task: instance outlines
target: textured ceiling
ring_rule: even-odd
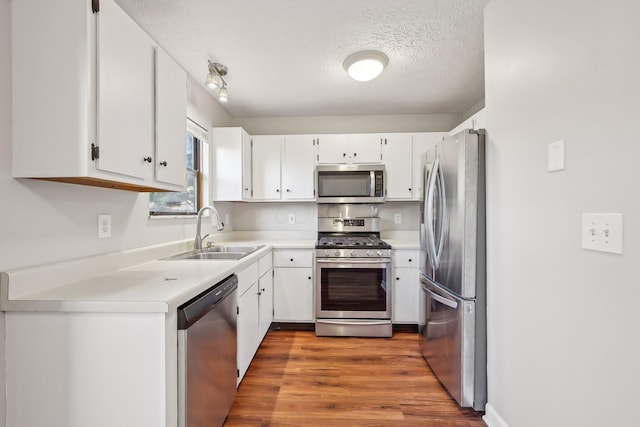
[[[227,79],[230,101],[224,106],[233,117],[384,114],[461,113],[484,98],[483,9],[489,0],[227,0],[117,0],[119,4],[168,51],[196,80],[204,82],[208,60],[226,65],[229,70]],[[354,52],[373,49],[383,51],[389,58],[389,64],[381,76],[371,82],[358,82],[350,79],[342,66],[344,59]]]

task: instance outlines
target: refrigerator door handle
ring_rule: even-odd
[[[435,178],[438,178],[440,202],[439,205],[441,209],[441,215],[439,235],[437,250],[435,255],[436,261],[436,269],[439,264],[443,249],[447,219],[446,198],[444,176],[439,166],[438,171],[438,176]]]
[[[453,309],[457,309],[458,305],[457,301],[452,301],[439,295],[428,289],[426,287],[423,283],[421,286],[423,291],[436,301],[441,303]]]
[[[425,226],[426,232],[428,253],[430,258],[430,261],[435,269],[437,269],[439,262],[436,251],[435,242],[435,233],[433,221],[433,212],[435,192],[435,186],[438,174],[440,174],[439,157],[436,155],[429,177],[427,191],[425,198],[425,219],[426,221]]]

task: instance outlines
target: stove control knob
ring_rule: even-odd
[[[371,250],[367,250],[366,255],[370,257],[373,256],[373,252]]]
[[[323,251],[324,256],[328,256],[330,255],[330,251],[326,249],[325,248],[324,253]]]
[[[355,257],[357,254],[356,250],[352,250],[350,254],[352,257]]]
[[[335,256],[340,256],[340,250],[336,250],[335,252]]]
[[[382,250],[378,250],[377,253],[378,256],[383,256],[383,252]]]

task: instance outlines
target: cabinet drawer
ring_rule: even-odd
[[[275,267],[313,267],[313,251],[297,251],[293,250],[291,251],[274,251],[274,258],[273,263]]]
[[[394,267],[418,267],[419,259],[419,251],[407,250],[395,250],[394,253]]]
[[[238,289],[237,293],[238,297],[242,296],[251,286],[253,284],[257,282],[259,277],[258,274],[258,262],[255,263],[236,273],[238,277]]]
[[[273,258],[271,253],[268,254],[259,259],[258,263],[259,277],[261,277],[265,274],[272,268],[273,264]]]

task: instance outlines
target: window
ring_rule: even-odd
[[[196,215],[199,209],[208,201],[208,147],[206,131],[194,122],[187,118],[186,149],[186,171],[187,179],[185,192],[158,192],[150,193],[150,216],[175,216]]]

